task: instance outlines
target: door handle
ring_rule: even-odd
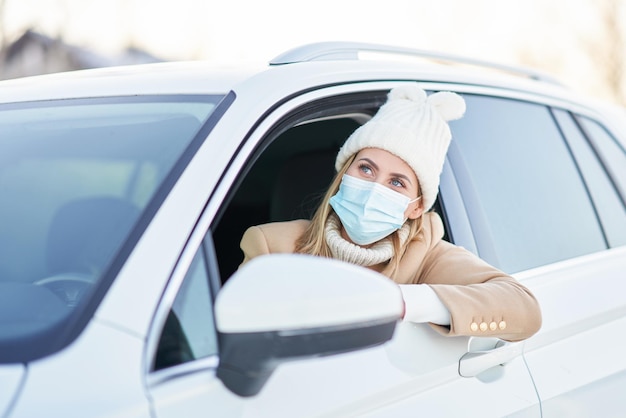
[[[464,353],[459,362],[459,374],[463,377],[474,377],[487,370],[497,366],[502,366],[508,362],[521,355],[523,350],[523,343],[511,343],[502,341],[498,341],[494,349],[486,350],[482,350]]]

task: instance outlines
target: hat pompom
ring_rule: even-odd
[[[397,100],[408,100],[417,103],[426,103],[427,97],[425,91],[419,88],[417,84],[405,84],[407,85],[402,85],[391,90],[388,94],[388,101]]]
[[[464,99],[458,94],[444,91],[431,94],[427,99],[430,105],[434,107],[444,120],[448,121],[461,118],[465,112],[466,108]]]

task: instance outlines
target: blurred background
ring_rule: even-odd
[[[300,44],[322,41],[349,41],[370,42],[446,52],[508,64],[530,67],[549,73],[573,89],[596,98],[626,106],[626,0],[320,0],[305,2],[283,0],[0,0],[0,78],[5,79],[75,69],[175,60],[205,60],[221,64],[265,64],[275,56]]]

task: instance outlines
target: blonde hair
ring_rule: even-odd
[[[357,154],[355,153],[347,159],[333,179],[320,204],[316,210],[309,225],[305,231],[295,244],[295,252],[298,253],[318,256],[332,258],[332,254],[326,240],[325,230],[328,218],[334,212],[329,203],[331,197],[337,193],[343,176],[346,172]],[[394,232],[391,236],[393,250],[393,254],[388,263],[392,267],[390,271],[389,277],[393,279],[397,273],[400,261],[411,241],[418,239],[422,228],[422,216],[416,219],[410,219],[406,221],[410,225],[409,234],[403,245],[401,242],[398,231]]]

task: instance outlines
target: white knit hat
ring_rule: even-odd
[[[378,111],[372,119],[354,131],[338,152],[335,165],[337,172],[352,155],[365,148],[381,148],[403,159],[415,172],[422,190],[424,209],[429,210],[434,203],[438,192],[439,180],[445,157],[451,138],[451,134],[447,121],[460,118],[465,113],[465,103],[461,96],[451,92],[439,92],[427,96],[417,83],[400,85],[389,92],[387,101]]]

